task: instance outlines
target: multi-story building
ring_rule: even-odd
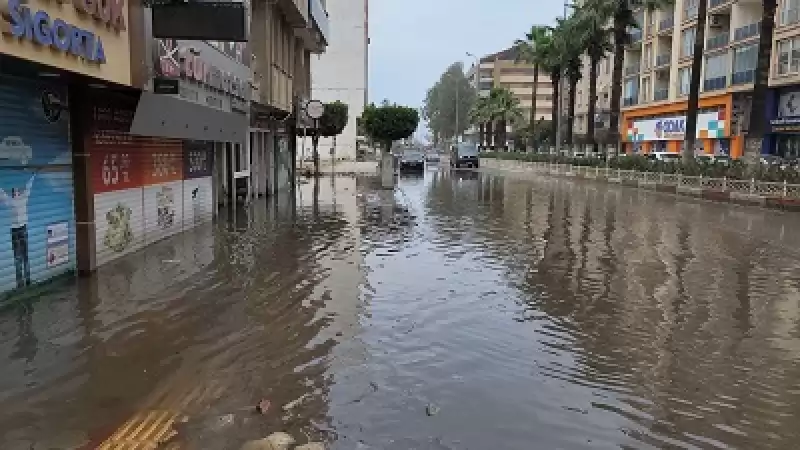
[[[771,129],[762,148],[762,153],[768,153],[787,158],[800,158],[800,0],[779,0],[775,20],[770,78],[771,87],[767,101],[767,116],[770,120]]]
[[[325,53],[311,59],[311,72],[312,76],[311,97],[324,102],[340,101],[347,104],[349,116],[346,127],[340,135],[334,138],[321,138],[319,144],[320,157],[352,160],[356,158],[359,147],[359,139],[357,129],[357,121],[363,112],[368,100],[368,47],[369,43],[368,0],[354,0],[343,2],[331,2],[327,12],[337,25],[332,31],[332,42]]]
[[[467,75],[473,84],[477,83],[479,95],[487,97],[492,87],[501,87],[509,89],[520,102],[523,115],[527,124],[533,104],[534,65],[518,62],[518,51],[516,47],[512,47],[499,52],[480,58],[480,66],[477,71],[472,67]],[[540,70],[537,79],[537,96],[535,116],[537,120],[551,121],[553,102],[553,89],[548,74]],[[477,131],[473,128],[466,134],[471,139],[476,139]],[[509,131],[513,131],[510,124]]]

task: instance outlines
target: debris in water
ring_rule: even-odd
[[[440,408],[433,404],[428,404],[426,408],[426,414],[429,416],[433,416],[438,414],[440,410]]]
[[[291,445],[294,444],[295,440],[291,435],[283,432],[276,432],[263,439],[251,441],[248,442],[243,445],[240,450],[288,450]]]
[[[261,414],[266,414],[270,407],[271,403],[270,401],[266,399],[262,399],[256,406],[256,411]]]

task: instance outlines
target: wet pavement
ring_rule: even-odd
[[[100,270],[96,277],[56,287],[32,305],[17,304],[0,313],[0,449],[143,448],[171,435],[172,448],[225,450],[282,429],[300,440],[325,439],[333,449],[491,449],[700,448],[797,449],[800,434],[800,216],[698,201],[621,187],[566,180],[509,178],[493,172],[427,172],[421,177],[403,177],[395,193],[377,190],[369,178],[322,179],[316,194],[312,184],[302,184],[295,204],[284,198],[220,217],[219,222],[176,236]],[[270,400],[264,416],[252,410],[261,399]]]

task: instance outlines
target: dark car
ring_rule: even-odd
[[[424,171],[425,165],[425,159],[424,155],[420,152],[414,151],[405,151],[400,157],[399,165],[399,169],[401,172]]]
[[[479,151],[476,145],[471,143],[460,143],[451,147],[451,151],[450,162],[451,168],[459,168],[463,167],[472,168],[479,168]]]

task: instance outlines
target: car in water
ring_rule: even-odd
[[[415,150],[405,150],[400,156],[398,165],[400,172],[419,172],[424,171],[425,165],[425,158],[422,152]]]
[[[471,168],[479,168],[479,153],[477,145],[470,143],[460,143],[451,147],[450,164],[451,168],[460,168],[464,167]]]
[[[21,137],[9,136],[0,141],[0,159],[11,160],[16,160],[22,165],[27,165],[32,158],[32,148],[24,143]]]

